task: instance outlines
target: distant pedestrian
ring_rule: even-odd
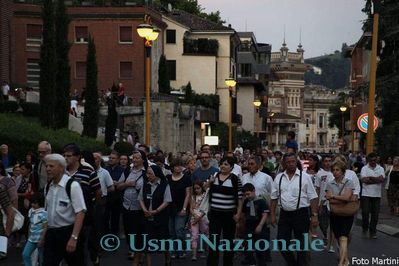
[[[387,172],[387,179],[388,179],[386,184],[385,189],[387,189],[388,198],[388,202],[390,207],[393,211],[392,213],[397,216],[399,216],[399,158],[397,155],[393,160],[393,166],[390,167]]]
[[[7,82],[5,81],[4,80],[1,88],[2,99],[5,101],[8,101],[9,99],[9,94],[10,88]]]

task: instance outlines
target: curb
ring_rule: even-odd
[[[399,238],[399,228],[388,225],[386,224],[380,223],[378,224],[377,225],[377,231],[386,234],[390,236]],[[362,226],[362,217],[361,213],[358,213],[356,216],[355,224],[359,226]]]

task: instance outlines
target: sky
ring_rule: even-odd
[[[198,0],[199,4],[208,12],[220,10],[222,19],[226,20],[226,25],[231,24],[236,31],[253,31],[258,42],[267,43],[272,44],[272,51],[276,51],[280,49],[283,41],[285,28],[286,43],[290,51],[296,51],[300,38],[300,31],[301,33],[302,44],[305,51],[305,58],[309,58],[332,53],[336,50],[341,50],[342,43],[346,42],[349,46],[354,43],[362,36],[362,21],[367,17],[360,11],[364,6],[365,0]]]

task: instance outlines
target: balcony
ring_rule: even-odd
[[[206,55],[217,56],[219,47],[218,40],[214,39],[194,39],[184,38],[184,52],[182,52],[186,55]]]

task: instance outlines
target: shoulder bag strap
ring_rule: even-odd
[[[301,197],[302,185],[302,169],[300,172],[299,187],[299,192],[297,205],[296,209],[299,209],[300,201]]]

